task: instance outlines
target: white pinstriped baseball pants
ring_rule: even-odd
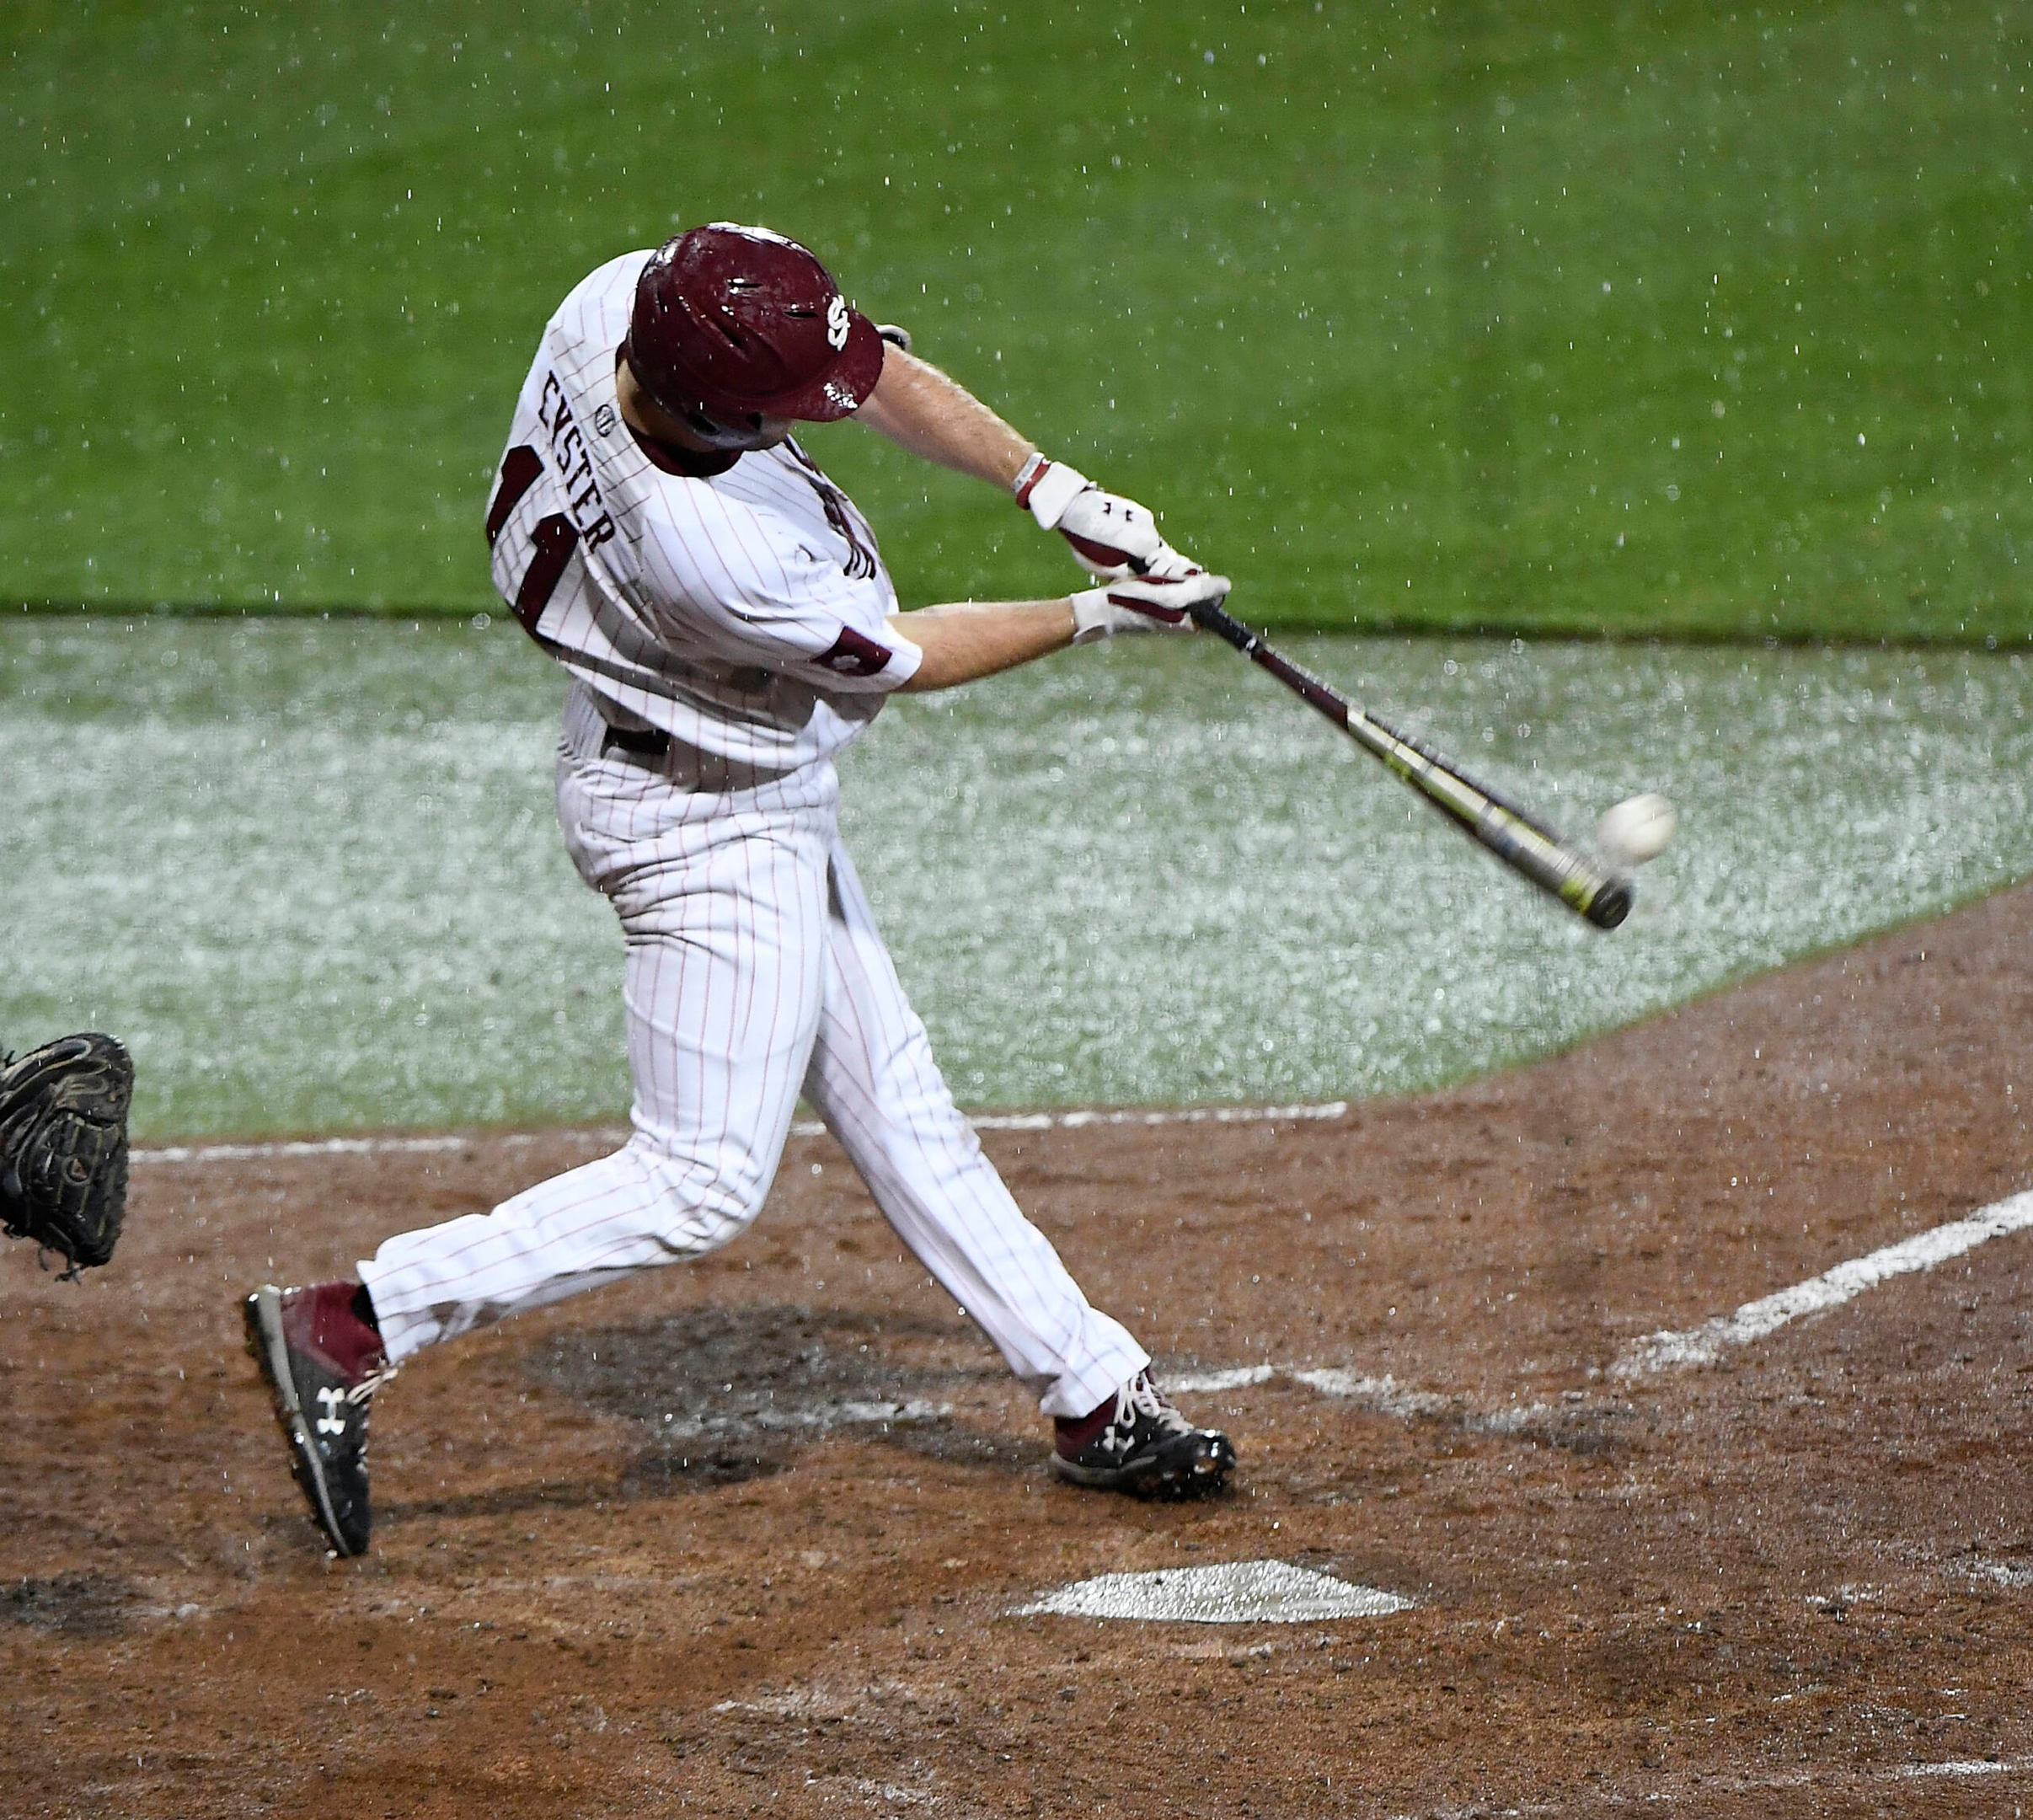
[[[361,1266],[392,1362],[487,1322],[724,1245],[756,1218],[777,1169],[800,1089],[845,1148],[899,1237],[985,1331],[1051,1416],[1086,1415],[1149,1361],[1121,1325],[1090,1306],[1048,1240],[1025,1218],[951,1100],[836,830],[837,781],[830,763],[764,781],[698,777],[698,757],[677,747],[664,776],[629,761],[597,757],[601,722],[576,688],[557,771],[560,819],[580,875],[613,902],[626,935],[626,1006],[634,1133],[620,1151],[525,1191],[491,1211],[392,1238]]]

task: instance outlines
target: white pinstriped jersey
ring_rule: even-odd
[[[663,729],[685,745],[763,770],[788,771],[837,753],[874,718],[885,693],[914,675],[921,654],[885,623],[897,600],[867,521],[794,443],[742,456],[725,474],[699,479],[662,468],[619,416],[615,367],[646,249],[610,260],[578,284],[549,321],[518,402],[487,521],[495,586],[527,631],[629,722]]]
[[[837,1135],[896,1232],[1039,1394],[1045,1414],[1083,1417],[1148,1364],[1149,1356],[1119,1324],[1089,1304],[1048,1240],[1027,1221],[954,1103],[885,950],[836,826],[837,778],[827,759],[871,720],[886,691],[916,673],[921,654],[885,624],[896,599],[864,520],[794,446],[748,455],[709,480],[668,473],[619,420],[614,367],[645,253],[606,265],[575,290],[550,322],[522,395],[487,522],[496,585],[524,626],[573,673],[557,768],[559,812],[575,865],[613,904],[623,925],[634,1134],[620,1151],[526,1190],[494,1209],[393,1238],[360,1266],[392,1361],[490,1321],[725,1245],[761,1212],[801,1092]],[[607,727],[664,729],[691,754],[625,742],[611,758]]]

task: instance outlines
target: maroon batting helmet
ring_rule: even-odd
[[[637,381],[657,404],[681,419],[699,413],[724,423],[763,416],[828,422],[855,412],[873,391],[883,367],[883,343],[871,321],[850,308],[822,263],[804,246],[764,229],[718,222],[687,231],[666,243],[650,260],[638,279],[623,353]]]

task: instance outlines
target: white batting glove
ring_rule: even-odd
[[[1030,511],[1042,529],[1058,531],[1069,543],[1078,562],[1093,575],[1111,579],[1131,574],[1181,573],[1195,566],[1165,543],[1150,511],[1137,501],[1106,492],[1069,465],[1033,454],[1012,486],[1018,505]]]
[[[1233,585],[1228,578],[1194,568],[1177,577],[1126,576],[1107,586],[1071,596],[1075,629],[1073,644],[1083,644],[1110,637],[1149,633],[1191,633],[1197,629],[1190,611],[1195,606],[1221,605]]]
[[[1201,565],[1166,543],[1161,542],[1157,551],[1148,559],[1142,573],[1145,579],[1179,579],[1202,571]]]

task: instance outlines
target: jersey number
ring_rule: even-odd
[[[564,514],[550,514],[538,522],[532,532],[532,556],[516,591],[512,611],[525,630],[536,636],[536,627],[580,541],[580,533],[571,520]],[[491,549],[514,509],[543,472],[543,460],[529,445],[518,445],[509,451],[501,465],[500,482],[486,520],[487,540]]]

